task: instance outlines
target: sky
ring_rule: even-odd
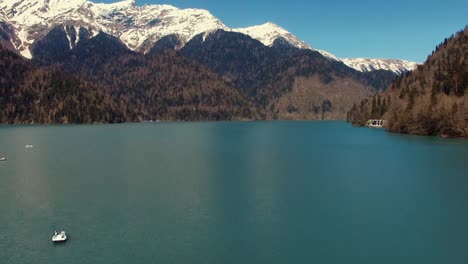
[[[236,0],[232,1],[210,0],[136,0],[137,5],[152,4],[168,4],[181,8],[198,8],[207,9],[229,27],[234,28],[251,26],[271,22],[275,23],[289,31],[315,48],[325,50],[332,53],[341,58],[365,57],[370,58],[389,58],[402,59],[418,62],[424,62],[429,54],[446,38],[468,25],[468,0],[326,0],[318,1],[296,0]],[[98,2],[117,2],[117,0],[92,0]]]

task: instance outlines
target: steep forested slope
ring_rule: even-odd
[[[123,115],[120,105],[112,100],[108,94],[89,83],[73,77],[67,76],[60,72],[36,68],[32,64],[11,51],[0,45],[0,123],[69,123],[116,122],[122,121]]]
[[[387,71],[377,71],[369,73],[362,73],[348,67],[341,62],[324,57],[318,52],[311,50],[298,49],[280,38],[273,43],[272,47],[268,47],[256,40],[239,33],[218,30],[206,36],[202,35],[196,36],[182,48],[181,53],[188,58],[192,59],[206,66],[233,84],[244,93],[253,98],[258,106],[265,109],[270,118],[304,119],[318,119],[324,118],[344,119],[348,106],[371,94],[373,91],[385,88],[396,75]],[[297,94],[295,88],[300,79],[304,93]],[[331,103],[330,107],[323,108],[323,103],[327,101]],[[323,112],[330,112],[330,115],[322,115]],[[353,94],[357,96],[347,96]],[[286,99],[289,103],[285,104]]]
[[[45,49],[36,51],[37,57],[34,61],[39,65],[58,68],[65,72],[76,75],[92,82],[107,90],[117,102],[124,102],[129,108],[123,110],[130,115],[128,119],[133,120],[138,117],[146,119],[193,120],[211,120],[252,119],[259,118],[258,112],[248,98],[213,73],[207,68],[185,58],[172,49],[161,53],[145,55],[128,50],[118,39],[104,33],[101,33],[95,37],[81,42],[73,49],[60,56],[55,57],[38,55]],[[48,41],[47,37],[44,41]]]
[[[348,120],[361,125],[369,118],[378,118],[382,117],[388,120],[388,129],[394,132],[427,135],[434,135],[460,137],[468,137],[468,31],[468,27],[453,36],[443,41],[428,58],[426,62],[415,70],[404,75],[393,82],[389,90],[379,95],[381,105],[378,98],[368,99],[353,107],[348,114]]]
[[[174,51],[170,51],[155,55],[147,56],[130,51],[116,39],[105,34],[101,34],[96,37],[82,42],[74,49],[52,55],[46,49],[38,50],[37,59],[32,63],[24,59],[2,47],[0,61],[0,100],[1,104],[0,119],[2,123],[81,123],[104,122],[131,122],[150,119],[173,120],[239,120],[260,118],[259,112],[245,96],[204,67],[188,60]],[[36,47],[42,46],[40,41]]]

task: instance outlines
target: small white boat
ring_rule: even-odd
[[[65,231],[62,230],[59,234],[57,231],[55,231],[53,236],[52,237],[52,241],[55,242],[63,242],[67,240],[67,237]]]
[[[6,157],[0,157],[0,161],[6,161]]]
[[[33,145],[32,144],[29,144],[25,145],[25,148],[33,148]]]

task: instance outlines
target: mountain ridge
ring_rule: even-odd
[[[208,11],[203,9],[180,9],[171,5],[150,5],[138,6],[134,0],[128,0],[112,3],[95,3],[88,0],[41,0],[37,1],[27,0],[0,0],[0,20],[9,23],[10,27],[14,29],[14,33],[9,33],[10,41],[4,41],[5,45],[10,42],[12,47],[25,57],[30,58],[34,57],[31,52],[34,42],[42,38],[56,26],[60,25],[70,28],[69,41],[71,50],[80,40],[72,32],[87,31],[87,38],[95,36],[101,31],[119,38],[129,49],[139,52],[145,53],[149,52],[156,42],[169,35],[176,35],[180,44],[175,48],[181,48],[194,37],[202,33],[206,35],[217,30],[240,32],[260,41],[267,46],[271,46],[277,38],[283,38],[296,48],[303,49],[310,49],[318,52],[328,59],[339,61],[359,71],[365,70],[390,70],[398,74],[415,68],[400,62],[384,60],[378,63],[373,62],[368,65],[349,63],[349,59],[341,59],[326,51],[313,48],[311,45],[301,40],[283,28],[270,22],[255,26],[243,28],[230,28]],[[398,66],[391,65],[395,62]],[[377,65],[385,65],[381,67]]]
[[[373,58],[345,58],[341,59],[346,65],[359,71],[364,72],[369,72],[377,70],[386,70],[391,71],[397,74],[402,74],[408,71],[413,70],[420,64],[415,62],[412,62],[404,60],[391,59]]]

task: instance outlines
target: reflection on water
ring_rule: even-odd
[[[467,141],[396,135],[379,130],[355,128],[341,122],[243,122],[237,123],[169,123],[80,126],[0,126],[0,152],[8,157],[8,161],[0,164],[0,257],[8,263],[221,263],[447,263],[467,263],[468,255],[464,247],[468,241],[468,212],[466,204],[468,197],[467,163],[468,145]],[[68,230],[71,240],[61,247],[53,247],[49,239],[54,229]],[[28,143],[35,144],[33,149],[23,148]]]

